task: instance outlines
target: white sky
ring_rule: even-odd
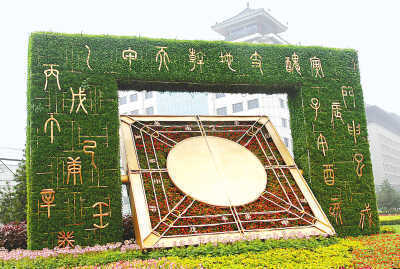
[[[246,0],[158,1],[91,1],[87,0],[51,1],[25,1],[7,0],[0,3],[1,40],[0,45],[0,146],[23,147],[25,142],[26,106],[26,77],[28,38],[31,31],[48,31],[72,33],[124,35],[138,35],[157,38],[198,39],[216,40],[223,38],[211,30],[210,26],[236,15],[246,7]],[[362,82],[366,103],[377,105],[390,112],[400,114],[398,77],[400,73],[399,29],[400,25],[400,2],[393,0],[370,1],[344,0],[331,0],[327,1],[307,0],[300,1],[288,0],[276,0],[270,1],[250,0],[250,8],[263,8],[284,24],[288,23],[289,29],[284,37],[293,44],[310,45],[344,48],[353,48],[359,51],[359,58]]]

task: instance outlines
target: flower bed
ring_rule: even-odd
[[[137,121],[131,125],[133,135],[146,196],[152,228],[161,236],[212,234],[241,230],[246,231],[253,231],[278,228],[311,226],[316,221],[307,202],[298,187],[289,169],[284,167],[285,164],[281,155],[265,127],[259,123],[247,121],[235,121],[202,122],[205,135],[220,137],[237,142],[256,155],[264,167],[272,167],[267,170],[267,185],[263,194],[254,202],[241,206],[234,207],[235,213],[228,207],[213,206],[199,201],[194,201],[175,186],[165,169],[168,154],[174,144],[189,138],[203,135],[197,122],[185,121],[176,122],[170,121],[143,122]],[[172,218],[170,212],[174,213]]]
[[[99,246],[80,248],[79,246],[74,249],[59,249],[36,251],[26,250],[0,251],[0,268],[51,268],[98,265],[104,265],[121,261],[151,260],[158,260],[164,257],[179,257],[183,258],[188,257],[217,256],[236,255],[251,252],[257,252],[280,248],[301,249],[312,249],[322,246],[329,246],[338,243],[339,239],[335,237],[326,238],[320,237],[316,237],[304,239],[288,239],[288,236],[304,237],[304,234],[287,234],[284,239],[278,240],[253,240],[256,238],[250,238],[235,242],[230,242],[223,240],[211,242],[197,246],[181,247],[176,247],[168,249],[156,249],[149,251],[142,251],[138,250],[138,246],[130,242],[110,244],[103,246]]]

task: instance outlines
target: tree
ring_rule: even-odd
[[[377,193],[378,201],[378,208],[382,209],[383,210],[388,210],[396,208],[400,208],[400,193],[396,191],[387,179],[386,178],[380,186]]]
[[[15,221],[19,221],[18,222],[26,220],[26,204],[27,200],[26,183],[26,170],[25,153],[23,158],[18,165],[14,179],[17,185],[11,187],[8,183],[4,189],[0,189],[0,223],[7,223]]]

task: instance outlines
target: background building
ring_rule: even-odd
[[[195,94],[191,93],[173,92],[160,92],[144,91],[140,92],[136,91],[121,91],[119,94],[119,110],[120,114],[129,114],[133,115],[137,114],[146,115],[191,115],[195,114],[200,115],[208,115],[207,98],[207,93],[199,93]]]
[[[209,108],[209,114],[214,115],[268,115],[290,152],[292,152],[292,140],[290,128],[290,120],[286,94],[276,94],[272,95],[260,94],[234,94],[215,93],[209,94],[208,104]],[[277,44],[288,44],[279,34],[286,31],[287,27],[281,23],[262,8],[256,9],[251,9],[247,3],[247,8],[238,14],[211,27],[215,31],[224,36],[226,41]]]
[[[18,167],[18,165],[20,161],[23,157],[23,150],[18,148],[4,147],[0,147],[0,188],[6,186],[7,182],[11,185],[15,184],[14,183],[14,174],[12,173],[15,173]]]
[[[373,166],[373,172],[376,185],[380,185],[386,178],[396,189],[400,190],[400,116],[392,113],[389,113],[378,107],[367,105],[366,109],[368,133],[370,145],[371,159]]]

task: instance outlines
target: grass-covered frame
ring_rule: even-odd
[[[291,122],[295,160],[338,234],[343,235],[370,234],[378,231],[378,220],[363,98],[358,67],[357,52],[349,49],[330,49],[326,48],[221,42],[168,40],[131,37],[97,36],[48,33],[32,33],[29,46],[27,151],[28,177],[28,246],[32,249],[69,245],[89,245],[121,240],[121,205],[119,161],[119,146],[118,91],[127,89],[167,91],[255,93],[287,93]]]

